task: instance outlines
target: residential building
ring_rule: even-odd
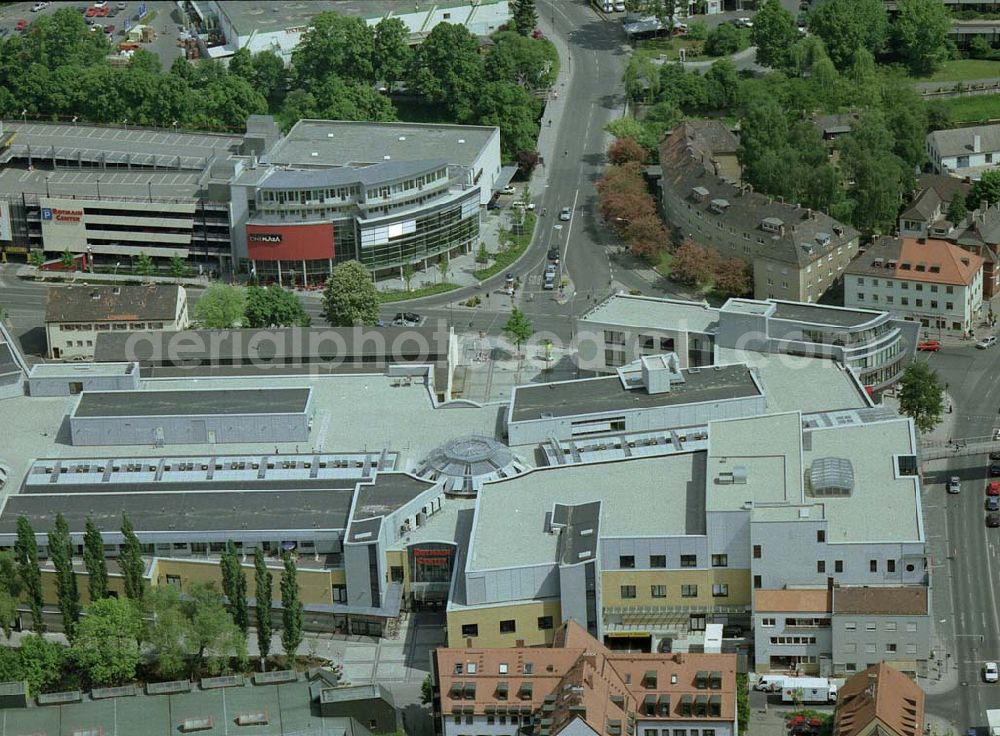
[[[29,251],[39,250],[53,257],[65,251],[88,254],[98,265],[119,269],[142,253],[161,266],[178,256],[200,271],[252,274],[263,283],[322,285],[336,263],[357,259],[379,276],[398,275],[404,265],[425,269],[442,256],[468,251],[478,240],[481,213],[495,192],[507,184],[515,168],[501,168],[499,131],[497,127],[301,120],[284,136],[270,116],[252,115],[243,135],[194,134],[44,123],[7,122],[11,134],[0,147],[0,220],[10,223],[0,234],[0,247],[11,256],[26,258]]]
[[[811,121],[825,141],[832,141],[850,132],[853,126],[860,118],[860,114],[855,112],[849,113],[832,114],[822,115],[814,112],[810,119]]]
[[[888,736],[919,736],[924,732],[925,694],[919,685],[886,662],[873,664],[848,679],[839,689],[833,728],[833,736],[867,736],[871,734],[884,734]]]
[[[938,174],[922,174],[918,180],[917,188],[909,204],[900,215],[898,221],[899,235],[907,237],[930,237],[946,239],[953,229],[960,224],[948,221],[946,217],[950,204],[956,197],[965,200],[971,187],[968,181],[950,176]]]
[[[736,703],[736,654],[642,654],[612,651],[588,634],[575,620],[569,620],[556,631],[551,645],[545,648],[517,646],[503,649],[465,648],[437,648],[431,657],[436,733],[447,736],[473,733],[503,735],[530,729],[541,736],[582,733],[612,736],[630,731],[647,736],[736,736],[739,727]]]
[[[203,57],[226,59],[239,49],[246,48],[252,53],[267,51],[276,52],[287,64],[315,15],[325,11],[353,17],[360,17],[371,27],[385,18],[399,18],[408,29],[410,44],[420,43],[438,23],[462,24],[474,35],[486,36],[501,28],[511,18],[507,0],[367,0],[361,4],[342,0],[323,0],[300,4],[271,0],[254,6],[210,0],[204,3],[192,3],[185,6],[189,19],[202,33],[217,35],[223,43],[209,46],[202,42]]]
[[[723,256],[741,258],[753,270],[753,297],[813,302],[841,280],[844,269],[858,251],[858,232],[823,213],[753,192],[752,187],[725,175],[722,164],[702,136],[685,123],[674,129],[661,141],[660,158],[663,175],[661,182],[664,213],[668,224],[684,237],[714,248]]]
[[[73,285],[49,288],[47,295],[45,325],[49,357],[64,360],[93,360],[98,334],[121,332],[127,333],[139,330],[174,331],[186,329],[189,325],[186,290],[181,286],[149,284],[112,286],[92,285]]]
[[[817,560],[817,567],[830,567],[831,576],[826,587],[761,589],[755,592],[754,613],[755,668],[758,673],[773,672],[830,675],[834,673],[852,675],[864,669],[869,662],[887,661],[896,669],[915,677],[929,656],[930,627],[928,589],[920,585],[894,585],[888,568],[897,564],[884,559],[874,558],[868,562],[871,569],[885,571],[886,581],[880,585],[858,586],[834,584],[833,577],[837,561]]]
[[[982,310],[983,294],[983,259],[958,246],[943,240],[905,237],[898,238],[882,237],[848,267],[844,291],[844,307],[886,309],[900,318],[921,323],[923,327],[939,331],[967,333],[976,327]]]
[[[730,299],[718,309],[706,303],[616,294],[577,319],[576,338],[581,368],[607,374],[640,358],[668,351],[675,352],[682,368],[705,366],[745,359],[753,355],[804,355],[827,358],[852,370],[866,388],[880,392],[895,383],[914,354],[917,327],[902,320],[894,319],[889,312],[870,309],[855,309],[777,300]]]
[[[994,124],[933,131],[926,136],[926,153],[935,173],[978,179],[982,172],[994,168],[1000,161],[1000,125]]]
[[[13,733],[56,734],[64,728],[60,724],[72,723],[70,732],[97,734],[154,734],[232,731],[238,728],[263,736],[315,733],[360,736],[397,733],[402,730],[402,717],[389,692],[379,685],[344,687],[333,673],[317,668],[304,674],[291,670],[275,670],[250,676],[236,675],[203,678],[194,684],[189,680],[95,688],[87,694],[78,690],[47,694],[26,693],[25,683],[0,683],[0,692],[4,693],[3,718],[5,730]],[[359,712],[358,705],[368,706]]]

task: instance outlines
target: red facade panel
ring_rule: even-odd
[[[258,261],[276,261],[321,260],[334,258],[334,231],[332,223],[312,223],[310,224],[277,224],[273,225],[251,224],[246,225],[248,253],[250,259]]]

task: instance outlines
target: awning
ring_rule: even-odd
[[[474,706],[470,705],[465,705],[464,707],[463,705],[463,710],[464,714],[468,715],[472,715],[474,712]]]
[[[501,169],[493,185],[493,190],[498,191],[508,186],[510,182],[518,170],[518,166],[504,166]]]
[[[651,670],[646,672],[644,675],[644,682],[651,682],[655,683],[657,679],[657,671]]]
[[[714,671],[710,673],[710,678],[709,685],[710,689],[721,689],[722,674],[721,671]]]
[[[452,683],[449,692],[450,697],[455,698],[461,698],[462,693],[463,689],[463,683],[457,681]]]
[[[696,687],[699,689],[706,689],[708,685],[708,681],[709,675],[707,671],[698,671],[696,675]]]
[[[508,697],[509,687],[508,682],[498,682],[496,687],[496,691],[497,697],[501,699],[505,699]]]
[[[529,682],[522,682],[519,688],[519,695],[524,696],[531,697],[533,690],[533,684]]]
[[[660,716],[666,716],[670,715],[671,696],[667,694],[661,694],[658,699],[658,708]]]
[[[653,694],[648,694],[644,697],[643,704],[643,713],[646,715],[655,715],[657,697]]]
[[[492,714],[496,712],[496,706],[495,706],[491,704],[486,704],[484,710],[484,711],[487,715]]]
[[[475,683],[469,682],[465,682],[463,690],[463,695],[465,699],[475,699],[476,687]]]

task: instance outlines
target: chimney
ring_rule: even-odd
[[[515,642],[515,647],[520,648],[524,648],[525,646],[525,640],[521,639],[517,639]]]
[[[974,134],[973,139],[973,153],[980,153],[981,147],[981,136],[978,134]]]
[[[873,700],[875,699],[877,691],[877,681],[878,677],[876,673],[872,672],[868,672],[868,685],[865,691],[866,695]]]

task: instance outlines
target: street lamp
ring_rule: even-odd
[[[78,120],[78,116],[74,116],[71,121],[75,126]]]
[[[153,197],[152,192],[152,181],[151,179],[148,183],[149,200],[152,204]]]
[[[46,196],[50,198],[50,189],[49,185],[50,179],[52,175],[51,174],[47,174],[45,178]]]
[[[26,109],[22,109],[21,116],[22,114],[22,119],[25,123],[26,121],[26,117],[27,111]]]
[[[127,130],[128,117],[127,119],[127,117],[123,119],[123,125],[126,130]]]
[[[93,250],[92,246],[88,245],[87,248],[88,260],[89,270],[92,275],[94,271],[93,258]]]
[[[100,185],[101,180],[99,176],[96,179],[96,184],[98,199],[100,200],[101,198]]]

